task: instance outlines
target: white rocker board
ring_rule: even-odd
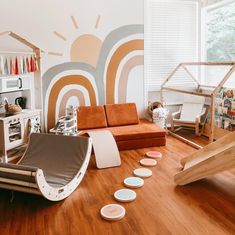
[[[64,199],[70,195],[78,186],[82,180],[86,172],[89,162],[91,153],[92,143],[91,138],[59,135],[39,133],[32,133],[30,136],[29,143],[23,156],[17,164],[4,163],[0,163],[0,188],[2,188],[40,195],[51,201],[59,201]]]
[[[125,216],[125,208],[123,206],[116,204],[109,204],[101,208],[100,213],[102,218],[109,221],[117,221],[121,219]]]
[[[124,181],[124,185],[127,187],[132,188],[139,188],[143,186],[144,184],[144,180],[138,177],[128,177],[130,178],[126,178]]]
[[[145,178],[152,176],[152,171],[146,168],[139,168],[137,169],[136,169],[133,171],[134,175],[138,177]]]
[[[114,197],[117,201],[124,202],[128,202],[132,201],[136,199],[136,195],[135,191],[128,189],[121,189],[119,190],[114,193]]]
[[[140,164],[143,166],[149,167],[156,166],[157,165],[157,161],[153,159],[145,158],[140,160]]]
[[[162,154],[160,152],[156,151],[150,151],[146,153],[146,156],[150,158],[162,158]]]
[[[97,168],[104,168],[120,166],[121,165],[121,161],[119,152],[115,141],[110,131],[104,130],[100,130],[102,131],[88,131],[89,136],[92,138],[93,143],[94,153],[96,161]]]

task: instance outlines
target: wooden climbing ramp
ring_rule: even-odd
[[[232,132],[210,144],[187,157],[182,159],[181,163],[183,167],[183,170],[176,174],[174,178],[176,185],[184,185],[201,179],[220,172],[231,169],[231,168],[235,168],[235,132]]]

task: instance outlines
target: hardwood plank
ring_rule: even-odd
[[[47,201],[39,196],[15,192],[13,202],[10,202],[11,195],[11,191],[0,189],[0,234],[7,235],[16,235],[38,234],[53,235],[58,234],[69,235],[73,234],[84,235],[95,235],[108,234],[123,235],[136,234],[140,235],[195,234],[212,235],[235,234],[235,180],[234,182],[235,171],[227,171],[200,181],[184,186],[175,186],[173,178],[180,168],[180,160],[197,150],[168,135],[166,147],[148,148],[121,152],[122,163],[121,167],[102,169],[96,169],[93,157],[90,163],[88,170],[82,182],[78,188],[70,197],[63,201],[55,203]],[[153,168],[153,176],[145,180],[145,184],[142,188],[136,189],[137,195],[136,201],[128,203],[119,203],[126,208],[127,214],[121,221],[115,222],[108,222],[100,218],[99,211],[102,206],[109,203],[116,203],[112,196],[115,191],[123,187],[122,183],[125,177],[131,176],[133,169],[139,167],[138,161],[144,157],[145,152],[150,150],[155,150],[163,152],[163,158],[158,161],[158,165]]]

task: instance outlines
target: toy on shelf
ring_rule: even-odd
[[[8,100],[5,96],[4,100],[5,104],[5,112],[10,115],[13,115],[21,112],[22,111],[21,107],[17,104],[9,104]]]
[[[222,87],[218,93],[215,100],[215,126],[224,129],[228,131],[235,131],[235,91],[234,89]]]
[[[49,131],[56,134],[69,135],[76,135],[78,134],[77,125],[77,107],[69,106],[67,109],[66,107],[65,116],[60,117],[57,122],[55,127]]]

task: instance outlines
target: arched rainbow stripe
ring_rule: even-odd
[[[138,55],[129,59],[123,67],[122,70],[119,81],[118,86],[118,103],[124,103],[126,102],[127,90],[129,74],[133,68],[139,65],[143,65],[144,61],[144,56],[142,55]]]
[[[115,101],[114,97],[115,93],[115,83],[116,75],[118,68],[119,65],[122,59],[129,53],[136,50],[143,50],[144,48],[144,42],[142,39],[138,39],[136,40],[132,40],[128,42],[125,43],[118,48],[113,55],[108,66],[107,72],[106,83],[106,103],[109,104],[113,104]]]
[[[87,92],[88,90],[91,105],[93,106],[97,105],[95,91],[91,83],[85,76],[79,75],[67,75],[58,80],[53,86],[50,92],[49,98],[48,100],[48,104],[47,123],[47,128],[48,130],[54,127],[55,123],[55,122],[56,102],[58,98],[58,96],[62,88],[67,85],[80,85],[86,88]]]
[[[84,95],[81,90],[76,89],[72,89],[72,90],[67,91],[64,95],[60,103],[59,110],[59,116],[61,116],[65,115],[65,111],[67,102],[68,101],[70,97],[75,96],[78,98],[80,106],[85,106],[85,99]]]

